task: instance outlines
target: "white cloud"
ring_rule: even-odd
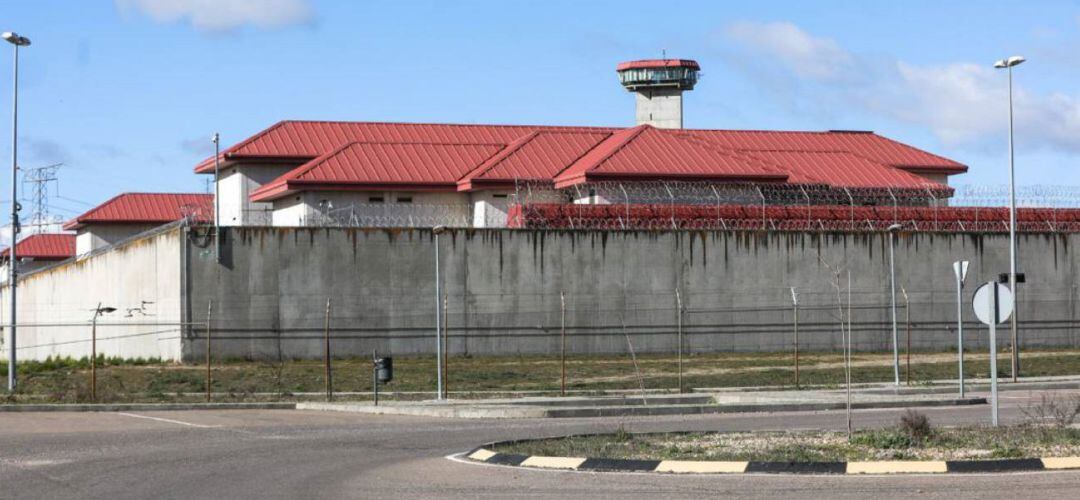
[[[121,13],[136,11],[159,23],[187,22],[199,31],[212,32],[226,32],[245,26],[267,29],[274,29],[309,23],[313,20],[314,13],[308,0],[114,0]]]
[[[793,24],[786,22],[764,23],[738,22],[728,25],[725,31],[730,38],[778,58],[800,76],[818,79],[831,79],[839,76],[847,70],[855,59],[835,41],[810,35]]]
[[[925,65],[853,53],[832,40],[813,36],[791,23],[744,23],[731,24],[726,31],[729,37],[755,56],[752,60],[768,65],[780,65],[780,70],[811,87],[792,90],[803,95],[800,99],[833,107],[848,107],[927,127],[944,143],[951,146],[969,145],[980,146],[991,142],[1000,143],[1007,128],[1007,85],[1004,73],[985,64],[958,62],[940,65]],[[1080,153],[1080,97],[1063,93],[1034,94],[1018,83],[1014,89],[1017,138],[1026,144]],[[751,71],[751,75],[769,74]]]

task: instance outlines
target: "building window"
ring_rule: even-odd
[[[398,196],[396,199],[398,203],[404,203],[408,204],[413,202],[413,200],[412,196]]]
[[[504,193],[497,193],[492,195],[492,197],[496,199],[504,199],[508,197],[508,194]]]
[[[383,203],[384,201],[384,197],[382,196],[372,196],[368,198],[368,202],[374,204]]]

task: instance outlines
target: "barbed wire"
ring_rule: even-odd
[[[839,188],[831,186],[764,183],[718,183],[695,181],[602,181],[557,188],[550,181],[517,181],[504,199],[470,203],[352,203],[342,206],[326,202],[290,222],[288,215],[269,209],[250,209],[243,212],[244,225],[260,226],[283,225],[334,227],[475,227],[539,229],[589,229],[818,231],[875,232],[899,223],[907,231],[968,232],[1008,232],[1008,186],[964,185],[954,188],[930,181],[904,188]],[[1036,185],[1017,187],[1018,230],[1026,232],[1080,232],[1080,217],[1073,210],[1080,209],[1080,187]]]

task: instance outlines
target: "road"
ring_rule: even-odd
[[[680,430],[775,430],[843,428],[844,412],[788,413],[597,419],[499,420],[457,420],[284,410],[252,411],[213,411],[110,413],[0,413],[0,498],[309,498],[576,498],[827,497],[832,498],[913,497],[958,499],[1031,495],[1035,491],[1045,498],[1068,498],[1080,491],[1080,472],[1049,472],[997,475],[861,477],[740,475],[734,476],[688,476],[542,471],[463,463],[445,457],[489,441],[616,430],[620,425],[631,431]],[[988,419],[988,406],[924,410],[937,425],[983,422]],[[900,410],[866,410],[855,413],[860,428],[894,424]],[[1018,406],[1039,395],[1004,393],[1003,422],[1022,419]]]

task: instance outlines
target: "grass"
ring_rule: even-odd
[[[849,442],[846,433],[827,432],[685,433],[633,434],[622,432],[600,436],[582,436],[514,443],[496,446],[496,451],[529,455],[601,458],[674,460],[757,461],[792,461],[796,462],[890,460],[961,460],[1061,456],[1080,456],[1080,428],[1023,425],[997,428],[977,427],[937,428],[924,439],[914,440],[897,428],[857,431]]]
[[[98,401],[116,402],[169,401],[198,401],[205,390],[205,365],[176,364],[156,359],[125,359],[98,357]],[[221,401],[286,400],[302,399],[296,393],[319,393],[325,390],[322,361],[257,361],[223,360],[213,364],[213,390]],[[556,394],[560,386],[560,362],[556,356],[453,357],[449,359],[447,386],[458,397],[470,392],[527,391]],[[684,378],[686,387],[735,387],[762,386],[793,388],[792,358],[788,353],[719,353],[686,356],[684,364]],[[5,399],[10,402],[89,402],[89,360],[64,358],[19,363],[20,389]],[[567,380],[570,391],[593,392],[616,390],[639,390],[638,380],[629,356],[574,356],[567,359]],[[395,380],[381,390],[401,393],[420,392],[415,398],[429,397],[434,385],[434,358],[427,356],[395,358]],[[1068,375],[1080,374],[1080,351],[1031,350],[1023,352],[1023,376]],[[800,378],[803,385],[840,386],[844,381],[842,359],[839,353],[805,353],[800,358]],[[338,392],[365,392],[371,390],[371,361],[367,357],[334,360],[334,390]],[[955,353],[918,352],[912,354],[912,385],[922,385],[929,380],[955,377]],[[673,355],[638,355],[638,361],[647,390],[675,390],[677,382],[676,363]],[[892,381],[891,353],[858,353],[853,356],[853,383]],[[988,377],[987,354],[972,353],[965,364],[967,377]],[[1001,377],[1009,376],[1008,353],[998,357]],[[6,372],[6,365],[0,362],[0,372]]]

